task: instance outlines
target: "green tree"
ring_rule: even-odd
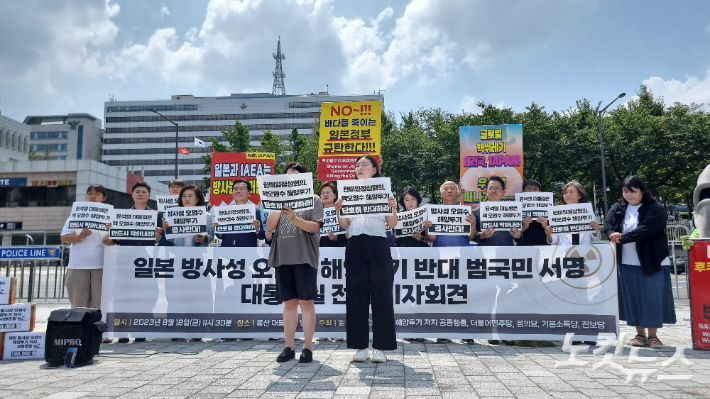
[[[215,152],[248,152],[254,150],[250,143],[249,128],[236,120],[234,127],[222,131],[222,136],[227,139],[228,145],[223,143],[216,137],[212,137],[212,142],[209,147]],[[209,190],[212,159],[211,153],[201,157],[204,163],[202,171],[207,174],[200,185],[200,189],[205,193]]]
[[[275,173],[281,173],[286,164],[285,159],[284,140],[281,135],[272,133],[271,130],[265,130],[260,141],[260,146],[256,149],[261,152],[273,153],[275,156]]]
[[[291,153],[290,160],[295,162],[299,162],[299,158],[304,145],[305,145],[306,139],[303,135],[300,135],[297,128],[293,127],[291,134],[289,137],[289,146]]]

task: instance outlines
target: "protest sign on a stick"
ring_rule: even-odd
[[[72,210],[69,219],[68,229],[74,231],[78,231],[88,227],[89,229],[99,231],[107,231],[106,224],[111,221],[110,212],[113,208],[112,205],[94,202],[75,202],[72,207]]]
[[[392,209],[389,205],[389,199],[391,196],[391,191],[390,178],[384,177],[355,180],[346,180],[338,181],[338,186],[340,194],[340,198],[343,202],[341,210],[341,217],[351,218],[356,217],[381,216],[392,216]]]
[[[214,207],[213,209],[214,219],[219,225],[215,227],[215,233],[224,233],[235,234],[256,232],[256,228],[252,224],[256,217],[255,205],[251,202],[243,205],[230,205]]]
[[[160,196],[156,196],[156,200],[158,207],[158,212],[164,212],[168,209],[178,206],[178,196],[174,195]]]
[[[280,211],[283,207],[288,207],[294,210],[304,210],[313,209],[314,205],[314,201],[313,180],[312,173],[306,173],[275,175],[263,175],[257,176],[258,185],[263,208],[268,211]]]
[[[427,220],[431,221],[433,225],[428,229],[428,233],[438,235],[469,235],[471,232],[471,224],[466,221],[466,217],[472,209],[468,206],[456,205],[433,205],[426,205],[428,215]]]
[[[337,212],[335,208],[336,207],[324,208],[324,213],[323,224],[320,230],[320,236],[327,236],[329,231],[337,235],[344,234],[347,232],[340,225],[337,218]]]
[[[582,203],[580,204],[573,204],[554,206],[548,209],[549,213],[548,218],[550,226],[553,228],[553,234],[562,234],[586,232],[595,230],[590,225],[591,222],[596,220],[591,203]]]
[[[400,237],[412,236],[414,234],[423,232],[425,226],[423,226],[427,219],[427,207],[420,207],[409,211],[397,212],[398,221],[395,230],[395,236],[399,238]]]
[[[522,229],[522,204],[519,202],[484,202],[480,204],[480,214],[481,218],[480,222],[481,230],[492,228],[496,230],[508,230],[512,228]]]
[[[109,231],[109,238],[113,239],[130,240],[144,240],[156,238],[156,232],[158,212],[153,210],[117,209],[111,210],[111,228]]]
[[[529,217],[536,219],[539,217],[547,217],[547,209],[553,205],[553,194],[549,192],[524,192],[515,194],[515,200],[522,203],[522,207],[523,217]]]
[[[195,235],[196,234],[207,234],[207,225],[206,210],[204,206],[198,206],[196,207],[179,207],[168,209],[165,213],[165,217],[168,223],[168,228],[165,233],[168,239]]]

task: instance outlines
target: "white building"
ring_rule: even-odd
[[[188,183],[200,184],[207,175],[201,171],[204,163],[200,157],[208,152],[208,148],[196,147],[193,143],[196,136],[209,144],[213,136],[226,143],[220,131],[232,128],[236,120],[250,128],[251,145],[258,146],[264,130],[270,129],[274,134],[289,135],[295,126],[301,134],[310,134],[313,122],[319,118],[321,102],[384,100],[382,95],[365,95],[333,96],[322,92],[318,94],[276,96],[266,93],[233,94],[226,97],[196,97],[192,95],[173,95],[171,100],[159,101],[110,101],[105,103],[105,130],[102,161],[109,165],[126,168],[144,176],[156,176],[163,182],[169,182],[175,175],[175,126],[150,110],[158,111],[179,125],[179,146],[189,149],[190,155],[179,155],[179,177]]]
[[[0,162],[17,161],[24,161],[28,160],[28,156],[30,149],[30,128],[25,124],[0,114]]]
[[[94,160],[43,160],[39,161],[9,162],[0,163],[0,237],[2,245],[27,245],[26,234],[30,234],[34,239],[33,244],[59,244],[59,233],[70,213],[74,201],[85,201],[85,194],[90,184],[102,184],[109,193],[106,203],[113,205],[117,208],[130,208],[133,204],[131,194],[132,185],[139,181],[146,181],[151,187],[151,200],[148,205],[156,209],[155,195],[168,195],[168,187],[155,179],[148,177],[144,178],[121,169],[103,164]]]
[[[103,131],[100,119],[86,113],[70,113],[65,115],[27,116],[24,121],[30,128],[30,150],[34,151],[35,159],[50,160],[79,160],[92,159],[101,162],[101,151]]]

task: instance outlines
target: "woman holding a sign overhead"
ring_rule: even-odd
[[[389,216],[341,217],[343,202],[342,198],[335,203],[340,225],[345,229],[349,229],[349,237],[345,253],[347,297],[346,306],[347,346],[358,350],[351,361],[364,362],[369,356],[369,310],[372,305],[373,352],[371,361],[381,363],[386,362],[385,350],[395,350],[397,346],[396,341],[393,295],[394,270],[390,250],[386,236],[386,229],[393,229],[397,224],[397,203],[394,197],[389,197],[388,204],[392,211]],[[372,155],[361,155],[356,162],[355,174],[357,180],[380,177],[379,165]]]
[[[545,233],[547,236],[547,242],[553,245],[588,245],[595,242],[600,242],[600,227],[597,221],[593,221],[588,224],[594,229],[594,232],[588,232],[564,234],[553,234],[553,227],[548,225],[545,229]],[[580,183],[574,180],[564,186],[562,192],[562,204],[573,204],[588,203],[588,195]]]
[[[664,207],[653,199],[649,188],[640,177],[630,176],[623,180],[620,201],[609,210],[604,221],[604,229],[611,242],[616,244],[618,275],[619,319],[626,321],[629,326],[635,326],[637,335],[630,340],[630,345],[642,347],[649,346],[653,348],[664,346],[657,336],[657,329],[666,324],[676,324],[676,317],[668,261],[669,252],[666,231],[666,213]]]

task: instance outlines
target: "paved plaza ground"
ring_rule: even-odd
[[[484,340],[477,340],[472,345],[456,340],[450,343],[437,343],[431,339],[423,343],[399,341],[397,350],[388,353],[389,362],[382,364],[349,362],[355,350],[347,349],[345,342],[321,341],[314,343],[314,362],[300,365],[296,360],[281,364],[274,361],[285,342],[261,340],[228,342],[209,340],[201,342],[172,341],[168,339],[149,340],[143,343],[103,344],[93,364],[79,368],[50,368],[42,361],[0,361],[0,397],[17,398],[214,398],[233,397],[256,398],[489,398],[513,397],[520,398],[688,398],[710,397],[710,352],[685,349],[685,357],[690,364],[678,361],[664,367],[659,363],[672,358],[678,347],[691,348],[688,306],[677,306],[679,324],[659,329],[659,336],[667,346],[661,349],[641,349],[638,354],[641,358],[658,357],[650,362],[640,362],[634,357],[630,358],[630,346],[626,346],[622,356],[606,360],[616,363],[593,369],[605,357],[592,354],[593,346],[578,359],[590,362],[581,368],[555,367],[556,363],[568,361],[570,356],[562,350],[562,342],[555,342],[556,346],[528,348],[490,345]],[[67,305],[40,305],[38,327],[42,328],[50,311]],[[640,373],[633,374],[632,369],[645,369],[649,375],[648,381],[642,383]],[[622,333],[635,331],[622,323]],[[668,380],[685,376],[691,376],[691,380]],[[301,349],[303,341],[297,341],[297,352]],[[627,383],[627,375],[632,375],[632,380]]]

